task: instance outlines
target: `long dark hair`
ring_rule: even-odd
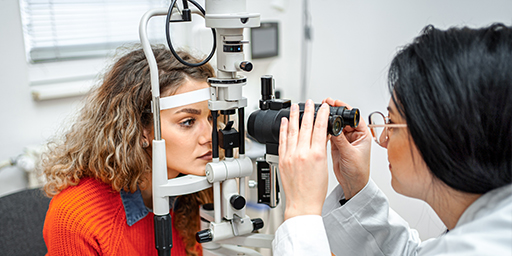
[[[389,72],[389,88],[401,116],[405,118],[412,138],[428,167],[435,177],[454,189],[465,192],[481,194],[511,183],[512,159],[512,28],[501,24],[494,24],[486,28],[472,29],[467,27],[453,28],[443,31],[430,26],[425,27],[421,35],[397,54],[391,64]]]

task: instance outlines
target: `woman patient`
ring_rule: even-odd
[[[53,140],[44,161],[44,173],[48,181],[44,187],[45,193],[53,198],[46,216],[43,233],[49,255],[156,255],[152,206],[152,188],[151,184],[153,127],[153,115],[151,111],[151,91],[149,67],[142,49],[137,49],[121,57],[105,75],[101,85],[91,92],[75,121],[63,137]],[[212,128],[212,119],[206,100],[161,111],[161,122],[162,138],[166,141],[167,173],[170,179],[182,174],[204,175],[205,166],[212,158],[211,132]],[[207,190],[170,199],[171,208],[173,241],[172,255],[202,255],[202,247],[195,240],[195,234],[200,228],[199,205],[211,202],[211,191]],[[209,64],[198,67],[189,67],[179,63],[171,53],[163,47],[153,47],[159,71],[160,91],[163,98],[208,87],[207,78],[214,76],[214,71]],[[179,52],[179,56],[187,62],[200,62],[187,52]]]

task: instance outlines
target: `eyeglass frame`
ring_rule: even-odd
[[[407,127],[407,124],[390,124],[389,121],[389,116],[385,116],[382,112],[378,111],[373,111],[375,112],[370,113],[368,117],[368,122],[369,120],[368,126],[370,129],[372,136],[373,137],[375,142],[380,146],[386,148],[387,143],[389,140],[388,133],[388,129],[386,129],[390,127],[395,128],[400,128]],[[379,142],[379,138],[376,137],[376,133],[373,128],[382,127],[384,128],[383,133],[385,133],[385,141],[382,143]],[[383,124],[373,124],[371,116],[375,114],[379,114],[382,116],[385,123]]]

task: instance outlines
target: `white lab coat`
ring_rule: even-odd
[[[327,198],[324,204],[322,217],[315,215],[295,217],[287,220],[278,228],[273,244],[274,255],[328,255],[332,252],[336,255],[423,255],[463,256],[480,255],[497,255],[512,256],[512,184],[486,193],[469,206],[459,220],[455,228],[439,237],[421,242],[416,230],[410,229],[407,223],[399,215],[389,208],[388,200],[372,180],[355,196],[344,205],[340,206],[339,201],[343,196],[343,192],[339,184]]]

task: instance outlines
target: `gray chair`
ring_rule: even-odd
[[[45,196],[43,192],[39,187],[35,189],[29,189],[14,193],[6,196],[0,197],[0,255],[14,255],[18,256],[29,255],[45,255],[47,251],[43,238],[42,231],[47,210],[51,199]]]

